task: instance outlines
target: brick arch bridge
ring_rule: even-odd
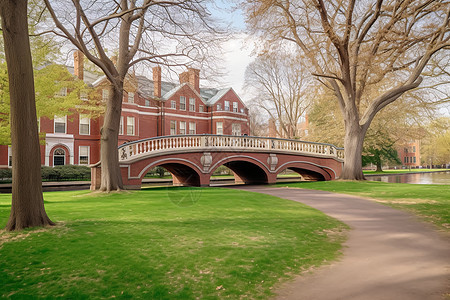
[[[174,184],[197,186],[208,186],[210,182],[210,177],[219,166],[225,165],[233,171],[236,182],[243,182],[247,184],[266,184],[275,183],[278,174],[285,169],[293,170],[308,180],[331,180],[339,178],[342,170],[343,158],[343,150],[332,145],[295,140],[242,136],[196,135],[185,135],[181,136],[169,136],[152,138],[136,141],[119,146],[119,160],[124,188],[129,189],[140,189],[143,177],[152,167],[161,166],[167,169],[173,176]],[[95,169],[93,167],[91,189],[97,189],[100,185],[100,172],[99,163]]]

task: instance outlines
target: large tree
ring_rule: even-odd
[[[34,70],[34,81],[37,118],[44,117],[52,119],[56,116],[61,116],[70,115],[76,112],[81,112],[93,116],[97,116],[99,108],[95,104],[94,100],[85,101],[81,100],[79,96],[81,92],[87,93],[91,91],[82,81],[78,80],[62,65],[51,64]],[[0,145],[11,145],[10,119],[10,97],[8,85],[8,75],[6,63],[0,63]],[[59,92],[63,89],[68,91],[63,97]]]
[[[311,94],[307,93],[311,91],[311,85],[301,64],[297,64],[298,60],[296,56],[282,51],[278,51],[275,53],[267,52],[261,55],[248,65],[245,74],[245,88],[253,95],[252,100],[253,104],[258,107],[277,123],[277,135],[287,138],[300,138],[302,134],[300,131],[299,124],[305,115],[310,103]]]
[[[450,164],[450,117],[442,117],[430,122],[426,128],[426,133],[421,141],[421,154],[423,163],[431,165],[439,165]]]
[[[36,113],[32,61],[28,33],[27,10],[27,1],[3,0],[0,3],[0,14],[4,41],[5,55],[8,70],[10,101],[11,135],[12,145],[12,203],[11,212],[6,229],[12,231],[35,226],[54,225],[45,212],[42,191],[39,140]]]
[[[212,22],[206,9],[206,0],[187,1],[183,0],[155,1],[147,0],[93,1],[57,1],[43,0],[56,26],[56,29],[49,28],[53,33],[68,40],[90,60],[103,71],[109,83],[109,97],[106,103],[106,111],[104,115],[104,121],[101,131],[101,185],[100,190],[105,191],[117,190],[122,188],[122,181],[119,168],[117,147],[124,83],[126,77],[129,70],[141,62],[147,62],[172,66],[189,64],[195,62],[202,64],[211,56],[217,54],[217,48],[220,37],[214,35],[217,31],[211,26]],[[117,63],[114,62],[113,56],[117,56]]]
[[[365,135],[371,123],[378,112],[399,98],[406,92],[416,88],[421,84],[423,72],[431,69],[430,61],[436,53],[450,49],[449,34],[450,7],[447,0],[379,0],[375,1],[335,0],[247,0],[246,4],[248,23],[255,33],[259,34],[268,41],[268,46],[274,47],[279,43],[288,42],[294,45],[312,73],[328,88],[332,90],[334,99],[338,102],[345,124],[345,161],[341,179],[363,179],[361,154]]]

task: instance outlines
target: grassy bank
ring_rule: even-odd
[[[299,188],[312,189],[355,195],[376,199],[378,201],[394,207],[410,211],[422,217],[426,220],[436,225],[442,229],[450,230],[450,185],[425,185],[377,182],[373,181],[328,181],[324,182],[304,182],[284,184],[279,183],[279,186],[299,187]]]
[[[51,219],[59,223],[56,228],[27,231],[21,234],[0,232],[0,297],[23,299],[36,298],[86,299],[112,298],[163,299],[236,299],[243,298],[260,299],[270,297],[273,286],[283,279],[337,257],[343,240],[341,232],[346,226],[318,211],[295,202],[280,199],[272,196],[219,188],[157,188],[139,191],[105,195],[89,193],[85,191],[45,193],[46,209]],[[10,210],[10,195],[2,194],[0,198],[0,226],[5,226]]]
[[[397,174],[414,173],[431,172],[435,172],[450,171],[450,169],[426,169],[422,168],[424,169],[410,169],[412,170],[406,169],[401,169],[391,170],[393,169],[385,170],[379,172],[372,170],[366,170],[362,172],[366,175],[382,175]]]

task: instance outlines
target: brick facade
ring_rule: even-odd
[[[217,134],[218,129],[225,135],[240,135],[249,134],[248,111],[245,105],[232,88],[224,89],[200,88],[200,79],[199,70],[191,68],[180,74],[180,84],[161,81],[161,67],[154,67],[152,81],[144,76],[128,75],[124,84],[124,91],[119,139],[119,144],[157,136],[191,134]],[[45,135],[45,145],[41,145],[41,165],[52,166],[56,163],[73,164],[96,164],[100,159],[100,129],[103,122],[102,118],[94,119],[86,119],[77,113],[63,118],[48,119],[44,117],[40,118],[39,131]],[[100,97],[107,96],[108,85],[105,76],[99,78],[83,68],[83,56],[78,52],[74,53],[74,67],[68,67],[69,71],[95,89]],[[0,146],[0,167],[5,168],[9,166],[9,158],[11,151],[9,146]]]

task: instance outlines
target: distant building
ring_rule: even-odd
[[[410,141],[406,143],[400,144],[397,151],[402,164],[402,166],[409,168],[409,167],[416,168],[420,166],[421,165],[420,146],[420,141],[418,140],[413,140],[415,141]]]
[[[299,123],[297,123],[296,128],[287,128],[288,134],[283,130],[279,124],[277,124],[276,120],[272,118],[269,119],[268,124],[268,129],[269,134],[268,135],[269,137],[282,138],[303,138],[307,136],[308,134],[309,126],[308,115],[303,116],[299,119]]]
[[[161,67],[154,67],[153,72],[153,81],[144,76],[128,75],[124,84],[124,91],[119,133],[119,144],[132,141],[159,136],[172,135],[203,134],[236,135],[249,134],[248,109],[232,88],[219,89],[213,88],[200,88],[200,70],[190,68],[179,75],[179,83],[172,83],[161,80]],[[47,166],[65,165],[67,164],[84,165],[94,164],[100,160],[100,130],[104,118],[93,119],[78,113],[69,116],[57,117],[53,119],[45,118],[40,118],[39,131],[45,133],[45,144],[41,146],[41,164]],[[77,51],[74,55],[74,67],[67,68],[76,77],[95,89],[103,100],[108,98],[108,82],[105,76],[97,76],[84,69],[83,54]],[[11,167],[11,146],[0,146],[0,167],[4,168]],[[80,95],[81,100],[85,100],[86,96]]]

